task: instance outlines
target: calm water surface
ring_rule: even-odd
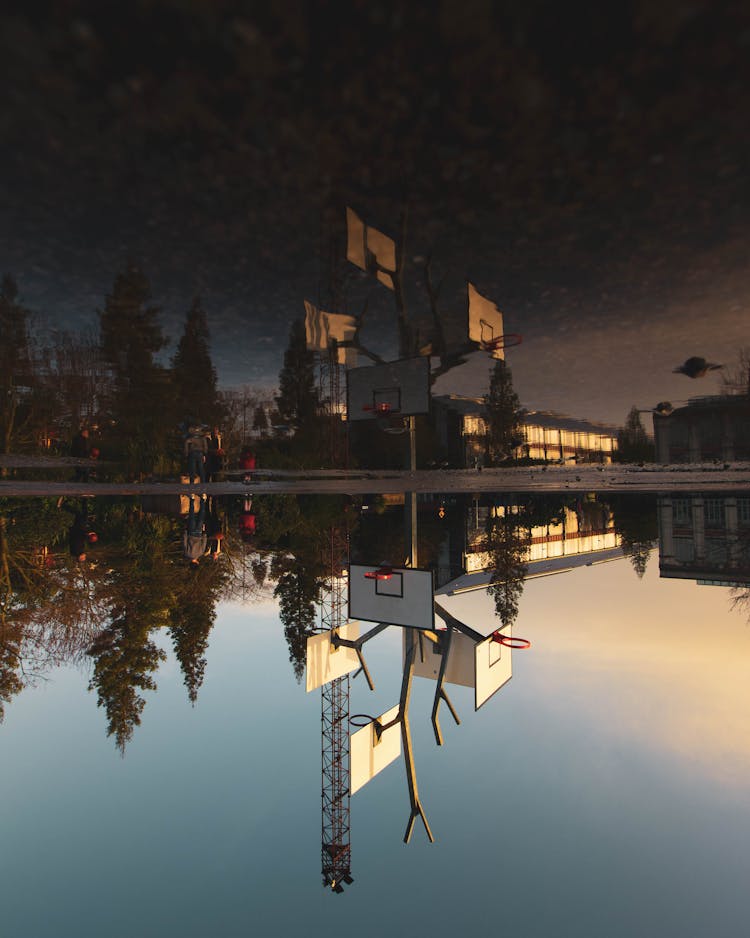
[[[419,821],[408,846],[402,842],[410,807],[403,759],[394,762],[351,798],[351,873],[354,880],[340,896],[321,886],[321,697],[297,681],[279,581],[292,568],[270,566],[283,553],[227,536],[223,555],[203,577],[225,565],[232,575],[215,594],[215,619],[202,654],[206,670],[186,684],[176,621],[149,629],[146,636],[165,657],[151,673],[159,690],[135,689],[146,705],[129,730],[107,736],[107,715],[117,727],[118,713],[95,706],[102,687],[137,682],[115,666],[97,686],[96,669],[104,659],[102,632],[117,616],[102,619],[86,653],[58,653],[59,667],[39,665],[39,650],[24,645],[23,689],[8,697],[1,731],[0,820],[3,936],[24,936],[325,934],[332,928],[355,928],[359,934],[484,934],[504,928],[521,935],[738,935],[747,919],[750,642],[746,588],[698,584],[694,577],[659,577],[669,564],[663,543],[641,549],[640,566],[598,534],[573,556],[528,562],[512,633],[531,640],[531,649],[513,652],[513,677],[476,713],[471,689],[449,686],[461,726],[442,708],[443,747],[437,748],[430,721],[435,682],[415,677],[409,713],[419,791],[436,843],[430,844]],[[350,713],[382,714],[397,703],[402,679],[403,629],[393,626],[366,645],[365,656],[376,687],[371,694],[361,674],[351,681]],[[444,608],[485,635],[499,626],[495,602],[485,588],[451,593],[457,582],[438,562],[448,540],[427,507],[419,514],[435,546],[419,545],[435,572]],[[96,504],[89,512],[102,537],[88,552],[89,583],[117,577],[114,508]],[[385,541],[379,527],[400,527],[400,509],[356,521],[350,539],[352,554],[380,562]],[[177,589],[185,567],[179,552],[180,519],[141,515],[138,527],[159,520],[175,548],[172,588]],[[458,513],[469,545],[481,510],[447,505],[447,520]],[[241,555],[249,566],[265,558],[267,579],[240,580]],[[569,509],[568,526],[593,510],[575,502]],[[142,587],[142,567],[130,569],[133,599]],[[63,549],[52,572],[67,567]],[[19,526],[29,505],[15,508]]]

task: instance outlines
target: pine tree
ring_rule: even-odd
[[[519,399],[513,388],[511,371],[503,360],[497,360],[492,371],[489,392],[485,399],[487,411],[488,432],[487,441],[488,455],[492,463],[503,461],[512,457],[517,447],[521,445],[524,438],[522,428],[522,412]]]
[[[304,671],[307,638],[314,633],[316,624],[315,605],[320,595],[320,584],[313,574],[296,558],[292,569],[285,571],[279,579],[273,595],[279,602],[279,617],[284,628],[284,635],[288,645],[289,655],[297,682],[301,681]]]
[[[291,326],[288,346],[284,356],[284,364],[279,376],[279,395],[276,399],[280,417],[296,431],[309,426],[313,423],[317,414],[319,402],[315,385],[314,354],[307,349],[305,327],[303,320],[296,320]]]
[[[178,344],[172,363],[172,376],[176,394],[178,411],[189,418],[191,422],[202,422],[212,424],[218,421],[221,408],[218,399],[217,374],[211,358],[209,342],[209,332],[206,314],[197,296],[186,316],[184,332]]]
[[[154,359],[166,342],[158,321],[158,308],[149,304],[150,288],[148,280],[136,265],[131,263],[125,271],[116,277],[111,294],[107,296],[104,309],[99,311],[101,353],[110,369],[112,384],[109,406],[116,428],[115,450],[128,458],[131,469],[142,471],[150,469],[166,448],[166,438],[172,415],[171,399],[167,372]]]
[[[0,286],[0,452],[8,453],[18,429],[20,401],[18,387],[30,381],[30,348],[28,328],[29,312],[19,301],[17,284],[11,276],[5,275]]]
[[[490,555],[492,571],[488,593],[493,597],[497,615],[504,626],[512,625],[518,615],[520,599],[524,589],[524,583],[528,568],[525,561],[530,540],[530,536],[524,514],[513,510],[513,506],[506,505],[504,509],[491,515],[488,520],[486,535],[486,548]]]
[[[253,423],[253,429],[258,431],[262,436],[268,431],[268,419],[266,411],[262,404],[258,404],[254,410]]]
[[[624,426],[618,432],[618,462],[633,462],[654,461],[654,446],[647,434],[642,422],[640,412],[634,404],[629,412]]]

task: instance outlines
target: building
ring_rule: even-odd
[[[733,493],[729,495],[682,494],[660,498],[657,502],[659,534],[659,565],[661,577],[691,579],[705,585],[746,586],[750,583],[750,493]]]
[[[555,522],[534,525],[524,531],[524,547],[519,561],[528,567],[526,578],[561,572],[579,566],[622,558],[621,536],[615,531],[614,519],[607,505],[592,499],[579,499],[575,505],[561,504]],[[437,564],[436,579],[439,593],[486,587],[492,579],[492,557],[486,550],[486,531],[489,517],[516,510],[512,505],[497,505],[487,500],[487,496],[458,496],[451,512],[455,520],[441,546],[441,555]]]
[[[610,463],[617,448],[617,428],[548,411],[530,411],[524,413],[523,426],[525,441],[517,450],[516,456],[552,462],[597,462]],[[446,395],[433,398],[433,414],[437,435],[452,465],[470,467],[485,458],[487,429],[485,399]]]
[[[750,460],[750,395],[718,395],[693,399],[685,406],[663,414],[654,413],[653,418],[656,453],[656,461],[662,463],[678,463],[720,460],[729,462],[734,461]]]

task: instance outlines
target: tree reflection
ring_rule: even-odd
[[[148,619],[144,620],[138,617],[141,610],[136,607],[127,610],[100,633],[88,652],[94,660],[94,672],[88,688],[97,691],[98,705],[104,707],[107,715],[107,734],[115,737],[117,747],[123,755],[126,745],[132,737],[135,726],[140,725],[142,712],[145,706],[145,700],[137,694],[137,690],[155,690],[157,686],[153,675],[166,656],[149,637],[150,629]]]
[[[241,572],[230,551],[212,553],[213,561],[187,568],[182,560],[180,518],[147,514],[131,504],[69,500],[22,501],[5,499],[0,502],[0,709],[26,686],[58,664],[89,661],[93,666],[89,686],[107,715],[107,729],[122,753],[140,722],[145,703],[144,691],[156,689],[156,674],[165,654],[157,638],[160,629],[170,636],[191,703],[195,703],[205,673],[208,639],[215,620],[216,601],[232,592],[232,580]],[[83,553],[78,542],[95,525],[99,536]]]
[[[494,600],[496,613],[504,626],[512,625],[518,616],[519,604],[528,568],[525,561],[530,543],[530,529],[524,505],[506,503],[495,506],[488,516],[486,528],[486,549],[490,557],[492,575],[488,591]]]
[[[651,552],[658,540],[658,523],[655,496],[639,495],[619,496],[615,495],[609,497],[609,503],[612,510],[616,532],[620,535],[623,554],[629,559],[634,570],[639,579],[644,576]]]

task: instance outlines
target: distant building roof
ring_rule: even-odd
[[[598,422],[575,418],[568,415],[550,411],[527,411],[524,416],[524,422],[527,424],[551,428],[555,428],[607,435],[616,436],[618,431],[617,427]]]
[[[576,418],[552,411],[525,411],[523,417],[524,424],[550,428],[561,429],[613,436],[617,436],[618,428],[614,426],[592,421]],[[435,402],[458,414],[469,416],[484,416],[486,412],[486,406],[483,398],[465,397],[457,395],[441,395],[434,398]]]

